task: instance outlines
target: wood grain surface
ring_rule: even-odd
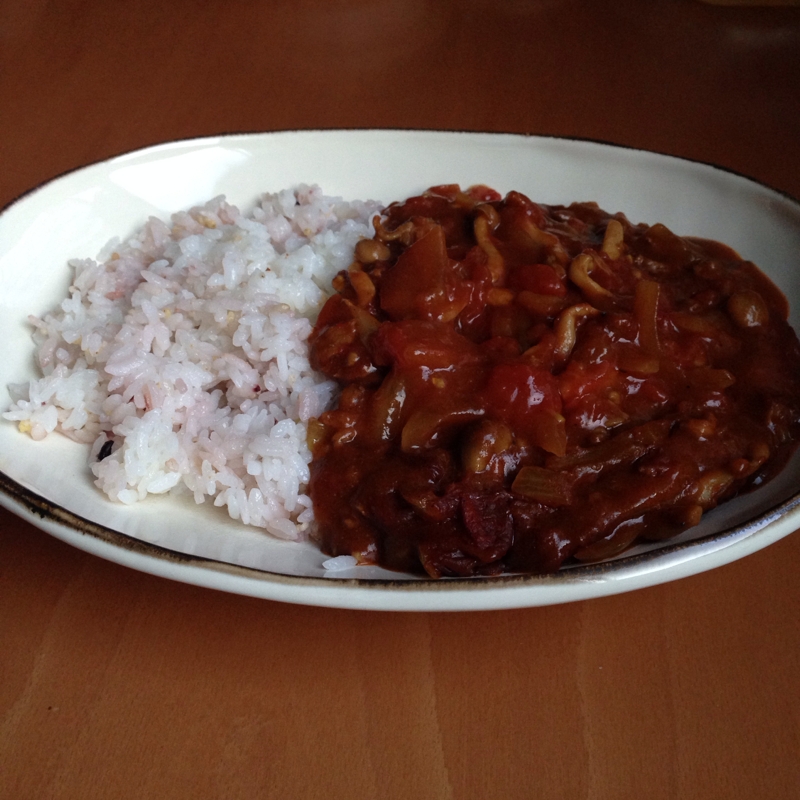
[[[800,798],[800,538],[796,534],[741,562],[689,579],[620,596],[556,607],[487,613],[401,614],[314,609],[222,594],[141,574],[75,550],[0,509],[0,798],[455,798]],[[397,127],[529,132],[599,139],[716,163],[800,197],[800,8],[734,7],[679,0],[661,2],[552,0],[294,0],[289,1],[0,0],[0,205],[59,173],[121,152],[166,140],[226,132],[331,127]]]

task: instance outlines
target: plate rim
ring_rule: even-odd
[[[794,528],[788,519],[800,516],[800,491],[747,521],[691,541],[671,544],[651,551],[604,562],[577,566],[557,573],[511,574],[489,577],[391,579],[293,575],[241,565],[173,550],[84,518],[30,490],[0,470],[0,505],[43,531],[79,549],[142,572],[208,588],[221,588],[211,576],[245,581],[248,585],[224,591],[279,601],[350,609],[408,611],[488,610],[551,605],[616,594],[688,577],[740,559],[789,535]],[[537,592],[545,588],[572,590],[573,597],[543,596],[532,602],[516,596],[523,590]],[[430,607],[421,598],[451,596],[469,597],[478,602],[449,602],[442,606]],[[738,546],[744,547],[742,553],[714,564],[713,556],[721,555]],[[311,589],[324,596],[325,603],[302,595]],[[658,570],[647,570],[652,561],[660,562]],[[365,599],[351,596],[353,589],[365,594]],[[603,580],[608,572],[614,573],[614,581]],[[708,562],[697,558],[697,551],[702,551]],[[140,558],[145,560],[144,564],[127,563]],[[207,572],[207,580],[199,579]]]
[[[543,133],[532,131],[495,131],[464,129],[437,129],[393,127],[370,128],[351,127],[341,128],[335,127],[323,128],[285,128],[260,131],[247,130],[222,132],[161,141],[130,150],[120,151],[99,159],[93,160],[57,173],[24,190],[0,207],[0,216],[6,213],[11,207],[42,189],[75,173],[97,167],[122,158],[137,156],[171,146],[195,144],[223,139],[239,138],[277,137],[296,134],[357,133],[420,134],[501,137],[511,137],[527,140],[537,139],[589,144],[621,150],[643,153],[710,168],[745,180],[777,194],[783,198],[800,206],[800,196],[796,197],[787,191],[776,187],[748,173],[707,160],[676,155],[668,152],[635,146],[599,138]]]

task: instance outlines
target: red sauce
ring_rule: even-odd
[[[705,511],[772,476],[786,461],[800,434],[800,344],[788,323],[785,297],[757,268],[720,243],[676,236],[662,225],[632,225],[622,214],[610,215],[591,203],[544,207],[513,191],[504,198],[486,187],[441,186],[388,208],[373,240],[359,243],[356,262],[333,282],[337,292],[324,306],[311,338],[312,365],[342,384],[338,405],[308,427],[313,456],[311,487],[320,544],[329,555],[353,554],[360,562],[440,576],[556,571],[567,559],[598,560],[618,553],[640,539],[663,539],[697,523]]]

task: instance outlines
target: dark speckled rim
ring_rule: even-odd
[[[511,574],[488,578],[451,578],[435,581],[427,578],[397,579],[294,576],[182,553],[151,543],[94,522],[47,500],[0,471],[0,504],[65,542],[126,566],[192,584],[278,600],[346,608],[373,608],[397,610],[438,610],[410,597],[418,595],[456,595],[475,599],[443,606],[441,610],[481,609],[544,605],[617,593],[642,586],[650,586],[703,571],[751,553],[800,528],[800,491],[744,523],[691,541],[661,545],[649,551],[596,564],[569,567],[555,574],[521,575]],[[601,145],[618,149],[665,156],[679,161],[707,166],[743,178],[797,203],[796,199],[749,176],[714,164],[588,138],[498,132],[395,129],[321,129],[317,130],[225,133],[156,144],[120,155],[136,155],[161,146],[232,137],[254,138],[266,135],[361,132],[499,135]],[[61,177],[120,157],[114,156],[67,171],[27,191],[6,205],[2,212]],[[554,592],[560,587],[585,587],[565,597]],[[730,551],[738,546],[741,551],[731,557]],[[496,599],[485,603],[487,592]]]
[[[137,555],[179,566],[195,567],[259,581],[267,581],[287,585],[324,587],[328,589],[365,588],[404,594],[410,591],[449,592],[456,590],[485,591],[526,586],[553,586],[557,584],[596,583],[607,580],[612,575],[622,580],[657,571],[666,571],[690,559],[720,551],[763,533],[767,526],[792,514],[800,525],[800,492],[745,523],[692,541],[662,546],[648,552],[600,563],[575,566],[553,574],[523,575],[509,574],[488,578],[449,578],[436,581],[424,578],[397,580],[293,576],[186,554],[153,544],[86,519],[42,497],[0,472],[0,503],[15,512],[23,509],[33,521],[39,520]],[[78,545],[69,535],[65,540]]]

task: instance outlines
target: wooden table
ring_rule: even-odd
[[[153,578],[74,550],[0,509],[0,798],[8,798],[570,798],[795,798],[800,796],[800,536],[794,535],[745,560],[703,575],[635,593],[557,607],[491,613],[401,614],[314,609],[251,599]],[[215,133],[318,127],[399,127],[531,132],[605,140],[721,164],[800,197],[800,9],[727,7],[680,0],[581,3],[577,0],[340,0],[59,2],[0,0],[0,204],[66,170],[150,143]]]

